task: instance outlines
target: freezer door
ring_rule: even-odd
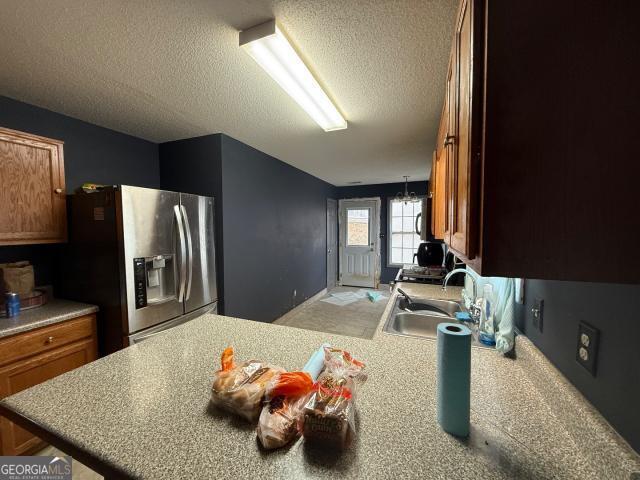
[[[214,198],[181,193],[182,214],[186,233],[187,253],[187,278],[185,296],[185,313],[193,311],[205,305],[217,301],[216,273],[215,267],[214,228]]]
[[[179,296],[186,290],[186,239],[183,230],[179,193],[129,186],[122,186],[120,195],[122,216],[122,240],[124,255],[128,333],[130,334],[179,316],[183,314],[183,304]]]

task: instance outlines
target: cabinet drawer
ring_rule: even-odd
[[[85,339],[47,352],[40,355],[22,360],[0,368],[0,399],[11,395],[84,365],[96,359],[96,347],[94,339]],[[42,448],[44,444],[39,438],[11,422],[6,417],[0,417],[0,455],[22,455]]]
[[[91,314],[56,324],[44,327],[28,332],[16,335],[0,340],[0,366],[17,360],[44,352],[81,339],[93,336],[95,331],[95,315]]]

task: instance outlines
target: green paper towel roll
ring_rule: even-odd
[[[470,407],[470,384],[471,330],[466,326],[455,323],[440,323],[437,327],[437,416],[438,422],[445,431],[456,436],[465,437],[469,435]]]

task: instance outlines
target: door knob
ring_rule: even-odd
[[[56,194],[58,194],[62,193],[63,190],[61,188],[57,188],[54,190]]]
[[[49,336],[46,340],[46,343],[49,344],[53,342],[54,338],[53,336]]]

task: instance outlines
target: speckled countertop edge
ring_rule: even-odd
[[[40,307],[22,311],[18,316],[9,318],[4,317],[0,317],[0,338],[11,336],[85,315],[97,312],[98,306],[61,299],[52,299],[44,305]]]

